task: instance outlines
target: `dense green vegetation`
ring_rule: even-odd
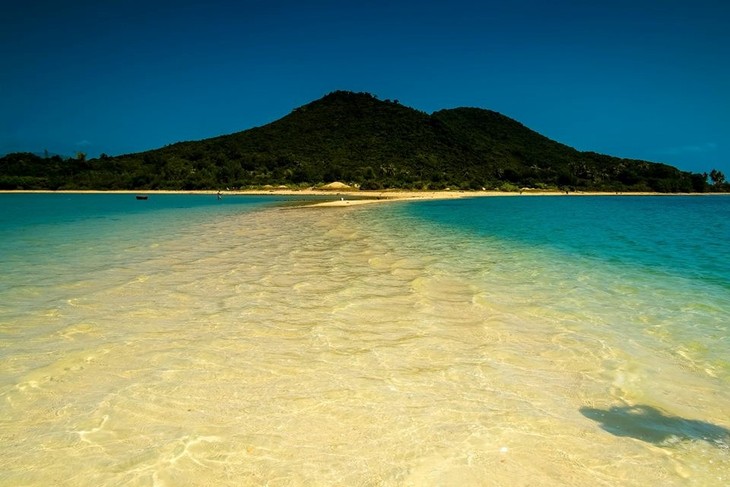
[[[382,101],[369,94],[337,91],[299,108],[274,123],[241,132],[199,141],[178,143],[147,152],[88,160],[80,153],[76,158],[42,157],[30,154],[10,154],[0,159],[0,189],[203,189],[259,187],[266,185],[310,186],[339,180],[366,189],[395,188],[422,189],[481,189],[556,188],[574,190],[696,192],[728,190],[728,185],[719,171],[711,172],[712,184],[708,184],[708,175],[684,172],[667,165],[579,151],[549,139],[496,112],[473,108],[442,110],[430,115],[401,105],[396,101]]]

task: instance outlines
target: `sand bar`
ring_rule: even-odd
[[[313,202],[304,206],[309,207],[344,207],[386,202],[410,200],[427,200],[484,197],[553,196],[685,196],[690,195],[705,196],[712,193],[663,193],[641,192],[589,192],[579,191],[571,192],[525,189],[519,192],[507,192],[490,190],[476,191],[452,190],[428,191],[396,190],[386,190],[366,191],[354,189],[350,190],[331,190],[310,188],[306,189],[285,189],[281,188],[269,189],[261,189],[220,191],[221,196],[236,195],[308,196],[331,197],[330,201]],[[191,194],[216,195],[220,192],[216,190],[59,190],[0,190],[0,193],[54,193],[85,194],[142,194],[146,195],[163,194]]]

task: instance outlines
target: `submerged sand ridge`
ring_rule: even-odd
[[[109,251],[126,256],[82,280],[53,283],[54,307],[23,317],[24,326],[44,324],[43,332],[26,343],[28,353],[15,355],[12,361],[17,380],[3,382],[3,477],[7,485],[220,485],[647,485],[661,478],[664,485],[691,485],[692,478],[719,479],[727,473],[728,459],[720,450],[700,441],[670,451],[607,433],[579,411],[582,406],[603,410],[620,399],[630,402],[646,401],[644,365],[649,364],[676,379],[653,386],[688,418],[703,385],[665,357],[652,355],[639,339],[624,349],[622,331],[605,327],[588,336],[579,332],[583,316],[543,305],[572,297],[576,276],[560,279],[561,269],[537,266],[514,248],[473,249],[468,243],[415,228],[399,237],[391,229],[404,224],[380,207],[348,211],[261,211],[191,226],[185,231],[122,244]],[[553,289],[536,290],[532,285],[538,276],[552,279]],[[581,284],[591,286],[591,276],[580,274]],[[719,408],[728,400],[718,396]]]

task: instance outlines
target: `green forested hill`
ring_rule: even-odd
[[[369,94],[338,91],[296,109],[286,116],[267,125],[232,134],[199,141],[177,143],[158,149],[140,153],[86,160],[82,157],[64,160],[59,157],[45,158],[28,154],[12,154],[0,159],[0,189],[208,189],[273,185],[314,185],[340,180],[368,189],[386,188],[439,189],[448,187],[465,189],[530,187],[619,191],[629,190],[671,192],[706,191],[706,176],[684,172],[670,166],[579,151],[549,139],[496,112],[475,108],[441,110],[430,115],[401,105],[396,101],[382,101]]]

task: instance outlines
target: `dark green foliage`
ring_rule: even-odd
[[[712,169],[709,176],[714,186],[715,185],[720,185],[724,184],[725,180],[725,176],[722,172],[715,169]]]
[[[716,169],[712,169],[709,175],[709,177],[712,183],[710,187],[710,191],[717,192],[730,192],[730,184],[726,181],[724,173]],[[707,174],[703,174],[704,181],[706,182],[708,176]]]
[[[670,166],[579,151],[549,139],[496,112],[473,108],[442,110],[429,115],[388,100],[382,101],[370,94],[338,91],[294,110],[288,115],[268,125],[229,135],[193,142],[181,142],[148,152],[87,160],[81,153],[76,159],[42,158],[29,154],[12,154],[0,159],[0,189],[206,189],[288,184],[309,185],[338,181],[359,185],[363,189],[403,188],[412,189],[466,189],[526,187],[616,191],[700,192],[708,190],[707,176],[686,173]],[[725,186],[724,182],[712,185],[716,191]]]

